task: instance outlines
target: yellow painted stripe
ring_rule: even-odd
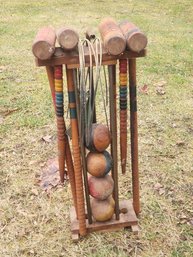
[[[55,87],[55,91],[59,92],[63,92],[63,89],[60,87]]]
[[[128,82],[127,78],[127,74],[125,73],[120,73],[119,76],[120,85],[124,85],[127,84],[127,80]]]
[[[127,78],[127,74],[125,73],[120,73],[119,76],[121,78]]]
[[[123,85],[127,84],[127,80],[120,80],[120,85],[121,85],[125,86]]]
[[[54,84],[58,86],[59,86],[63,87],[63,83],[55,82]]]

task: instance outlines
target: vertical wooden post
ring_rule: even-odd
[[[82,173],[82,168],[80,152],[79,139],[78,130],[77,115],[76,106],[75,93],[73,77],[73,70],[71,70],[66,67],[67,82],[70,112],[71,125],[72,133],[72,147],[74,159],[75,182],[76,186],[77,206],[78,213],[79,227],[79,234],[83,236],[87,234],[86,225],[85,213],[84,196],[83,188]]]
[[[109,81],[109,86],[110,106],[110,123],[111,141],[111,153],[113,161],[112,175],[114,182],[114,186],[113,197],[115,201],[115,215],[117,220],[119,220],[119,206],[118,187],[118,172],[117,153],[117,116],[116,97],[116,65],[109,65],[108,67]]]
[[[52,96],[53,104],[55,109],[55,92],[54,77],[54,67],[50,66],[46,66],[46,70],[49,83]]]
[[[139,190],[139,181],[138,160],[138,135],[137,114],[137,102],[136,81],[136,59],[130,59],[129,62],[129,80],[130,100],[130,124],[131,144],[131,155],[132,175],[133,196],[133,205],[136,215],[138,215],[140,211]]]
[[[126,170],[127,150],[127,59],[120,59],[119,62],[119,80],[120,84],[119,88],[120,98],[120,149],[121,163],[122,173],[125,174]]]

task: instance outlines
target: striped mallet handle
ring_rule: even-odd
[[[55,107],[57,123],[58,146],[59,169],[61,182],[63,183],[64,182],[65,166],[65,128],[64,119],[63,114],[64,116],[63,105],[63,78],[62,65],[60,65],[54,67],[54,76],[55,96],[55,101],[56,107]]]
[[[76,191],[75,182],[74,171],[74,167],[71,152],[68,137],[65,132],[65,145],[66,147],[65,156],[67,168],[67,171],[71,187],[71,189],[74,205],[76,210],[77,210]],[[52,94],[53,104],[56,111],[56,105],[55,88],[54,71],[54,67],[50,66],[46,66],[46,69],[48,78],[51,91]],[[64,129],[66,133],[66,129],[65,120],[64,122]]]
[[[70,115],[72,134],[72,146],[74,161],[75,182],[76,187],[77,201],[78,218],[79,222],[79,234],[83,236],[87,234],[86,223],[85,215],[84,194],[83,189],[82,172],[81,157],[79,143],[78,127],[77,116],[76,106],[75,93],[73,77],[73,70],[66,68],[67,80],[68,92]]]
[[[120,147],[121,163],[122,173],[124,174],[126,171],[127,150],[127,59],[120,59],[119,62],[119,79],[120,85],[119,90],[120,88]]]

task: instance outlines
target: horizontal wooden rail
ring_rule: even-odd
[[[35,59],[36,65],[37,66],[52,66],[66,64],[71,69],[80,67],[79,66],[79,58],[78,51],[77,49],[69,52],[65,52],[62,48],[58,47],[57,47],[53,56],[49,59],[45,60]],[[103,48],[103,52],[102,65],[110,65],[115,64],[118,59],[130,59],[142,57],[146,56],[146,49],[145,49],[138,53],[136,52],[130,51],[126,51],[121,54],[117,56],[109,55]],[[87,46],[85,46],[84,49],[86,66],[89,66],[89,50]],[[92,56],[93,58],[93,65],[95,65],[94,60],[94,56]]]

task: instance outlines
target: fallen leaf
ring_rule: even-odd
[[[42,162],[44,163],[40,163],[40,167],[44,167],[46,164],[46,162]]]
[[[13,113],[14,112],[18,111],[19,109],[20,108],[16,108],[12,109],[3,111],[0,111],[1,115],[4,117],[5,117]]]
[[[186,215],[182,214],[181,215],[179,218],[180,222],[179,220],[178,224],[186,224],[187,223],[189,219]]]
[[[164,188],[160,188],[158,192],[159,192],[159,195],[163,195],[165,193],[165,189]]]
[[[34,187],[31,191],[32,194],[36,196],[38,196],[38,194],[39,194],[37,189],[35,188]]]
[[[156,183],[154,186],[155,191],[156,190],[161,190],[159,189],[163,188],[163,185],[159,184],[161,183]]]
[[[180,235],[180,240],[185,241],[187,240],[187,237],[184,235]]]
[[[157,87],[156,89],[156,93],[159,95],[164,95],[166,93],[164,89],[161,87]]]
[[[158,82],[154,85],[157,87],[161,87],[161,88],[165,86],[167,83],[167,82],[163,80]]]
[[[183,219],[187,220],[187,216],[183,214],[179,217],[180,219],[181,220],[185,220]]]
[[[166,93],[164,88],[166,84],[166,81],[161,81],[155,84],[156,88],[156,93],[159,95],[164,95]]]
[[[184,220],[179,221],[178,224],[186,224],[187,222],[188,221],[184,219]]]
[[[51,143],[52,139],[52,136],[51,135],[47,135],[43,137],[42,138],[42,139],[44,142]]]
[[[50,159],[45,163],[44,164],[41,174],[39,178],[39,184],[41,188],[42,189],[48,193],[49,193],[52,188],[57,187],[61,184],[60,182],[59,167],[58,162],[58,158],[52,158],[54,159]],[[67,180],[67,176],[65,176],[65,180]],[[67,170],[66,173],[67,175]]]
[[[193,225],[193,218],[191,218],[190,220],[189,218],[188,225],[189,223],[192,227]]]
[[[175,193],[174,192],[170,190],[171,191],[168,191],[167,195],[170,196],[171,196]]]
[[[154,190],[158,191],[159,195],[163,195],[165,193],[165,189],[162,187],[164,186],[159,183],[156,183],[154,186]]]
[[[180,147],[180,146],[184,146],[185,144],[185,142],[181,141],[179,141],[175,144]]]
[[[36,164],[37,162],[37,160],[31,160],[29,163],[30,166]]]
[[[6,70],[6,66],[0,66],[0,73],[1,73]]]
[[[140,92],[143,94],[148,94],[148,87],[145,83],[144,86],[143,85],[140,89]]]

